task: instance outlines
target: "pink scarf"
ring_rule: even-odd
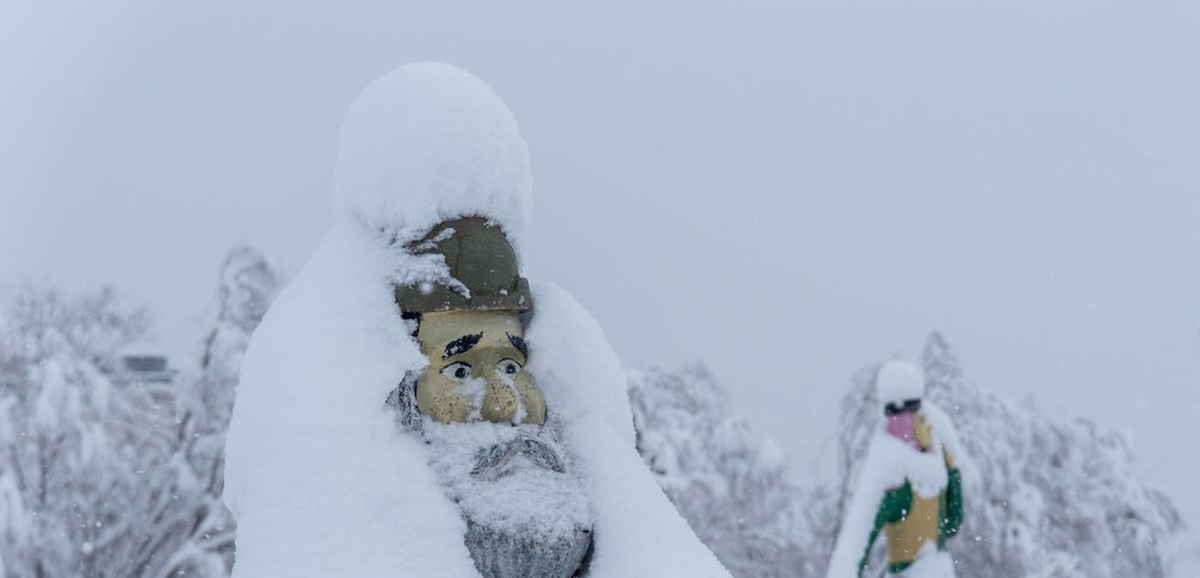
[[[915,434],[914,420],[915,412],[908,411],[892,415],[886,417],[886,432],[907,443],[917,451],[923,451],[916,439]]]

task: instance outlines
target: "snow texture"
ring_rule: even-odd
[[[423,417],[422,434],[429,444],[429,456],[439,482],[469,521],[466,543],[479,568],[486,568],[488,576],[570,576],[584,558],[591,541],[591,516],[585,489],[571,458],[557,440],[558,423],[552,420],[546,427],[530,424],[514,427],[509,423],[462,423],[440,424],[428,417]]]
[[[226,451],[226,501],[239,522],[234,576],[474,576],[474,568],[461,538],[465,527],[437,484],[417,440],[400,433],[382,402],[406,370],[425,364],[396,308],[387,282],[386,253],[376,237],[359,228],[335,227],[296,280],[276,300],[253,337],[244,359]]]
[[[530,217],[532,180],[526,141],[522,139],[511,111],[484,81],[458,68],[440,63],[420,63],[401,67],[371,83],[353,103],[343,125],[336,171],[335,204],[339,215],[354,217],[372,230],[385,230],[399,238],[412,239],[441,222],[457,216],[484,215],[498,224],[518,248]]]
[[[910,362],[902,360],[893,360],[883,364],[879,371],[876,382],[878,399],[883,403],[893,403],[922,398],[925,390],[924,377],[920,369]]]
[[[336,196],[342,216],[301,273],[273,304],[248,347],[228,438],[225,497],[238,520],[236,576],[479,577],[463,539],[468,528],[431,463],[431,447],[397,423],[385,400],[407,372],[420,372],[427,363],[411,335],[414,323],[402,319],[391,289],[397,280],[430,273],[429,264],[406,254],[402,247],[442,220],[464,215],[483,215],[518,236],[529,213],[529,176],[525,146],[506,107],[482,81],[446,65],[423,64],[400,68],[372,84],[354,104],[344,129]],[[729,576],[671,505],[635,451],[631,412],[622,368],[596,321],[561,288],[532,282],[535,306],[528,324],[529,364],[561,429],[561,448],[576,465],[592,512],[594,550],[587,577]],[[564,512],[563,522],[571,522],[579,512]]]
[[[955,570],[954,563],[950,555],[944,551],[933,551],[924,553],[909,567],[897,575],[900,578],[945,578],[955,576]]]
[[[730,572],[739,578],[789,578],[818,575],[815,558],[823,571],[828,558],[828,551],[814,551],[814,526],[827,526],[828,519],[802,501],[807,495],[788,478],[786,457],[772,440],[755,437],[749,423],[731,410],[729,396],[703,366],[694,365],[675,372],[656,368],[629,371],[634,419],[638,434],[638,450],[669,497],[702,540],[710,547]]]
[[[12,292],[0,291],[0,529],[1,575],[118,578],[223,575],[232,553],[232,532],[225,527],[218,496],[209,491],[205,457],[220,454],[219,439],[189,426],[196,420],[172,418],[172,389],[144,380],[122,363],[119,352],[143,338],[150,325],[145,312],[123,308],[110,289],[74,297],[35,287],[21,287]]]

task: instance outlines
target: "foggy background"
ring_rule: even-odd
[[[1086,416],[1131,434],[1145,477],[1170,492],[1193,527],[1200,523],[1195,423],[1200,414],[1200,111],[1200,8],[1185,0],[1012,2],[984,6],[951,0],[915,2],[573,2],[297,3],[0,0],[0,283],[46,282],[75,292],[109,283],[157,315],[158,339],[143,346],[180,364],[194,356],[213,309],[216,273],[230,246],[245,241],[271,254],[288,275],[299,271],[331,224],[331,191],[338,129],[348,105],[367,82],[399,65],[420,60],[449,61],[481,76],[508,102],[531,148],[536,211],[525,257],[526,275],[563,285],[597,317],[625,364],[675,366],[701,360],[732,393],[735,409],[784,448],[799,480],[829,474],[838,401],[856,369],[898,355],[917,357],[927,331],[940,330],[958,350],[969,378],[1012,400],[1032,399],[1049,414]]]

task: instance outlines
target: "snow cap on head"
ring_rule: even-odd
[[[897,404],[909,400],[920,399],[924,396],[925,384],[923,371],[913,363],[903,360],[893,360],[882,364],[876,376],[876,391],[881,404]]]
[[[500,97],[481,79],[455,66],[439,63],[421,63],[402,66],[373,81],[352,104],[342,127],[334,195],[337,214],[354,218],[371,229],[387,231],[399,242],[411,241],[443,221],[465,216],[481,216],[498,225],[515,244],[519,243],[530,217],[532,180],[526,141],[521,138],[514,116]]]

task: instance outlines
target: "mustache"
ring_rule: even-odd
[[[471,471],[473,477],[489,481],[504,477],[513,471],[515,458],[524,456],[537,467],[558,473],[564,473],[566,468],[563,452],[558,443],[554,432],[549,422],[545,425],[535,426],[524,424],[515,438],[479,449],[475,457],[475,464]],[[407,372],[403,380],[389,395],[385,403],[395,411],[397,424],[402,428],[423,436],[424,430],[421,415],[417,409],[413,390],[418,376],[415,372]]]
[[[555,443],[541,439],[538,435],[523,430],[513,439],[480,449],[476,455],[476,462],[470,475],[486,480],[495,480],[511,473],[515,458],[522,455],[528,458],[534,465],[553,472],[563,473],[565,469],[562,453]]]

